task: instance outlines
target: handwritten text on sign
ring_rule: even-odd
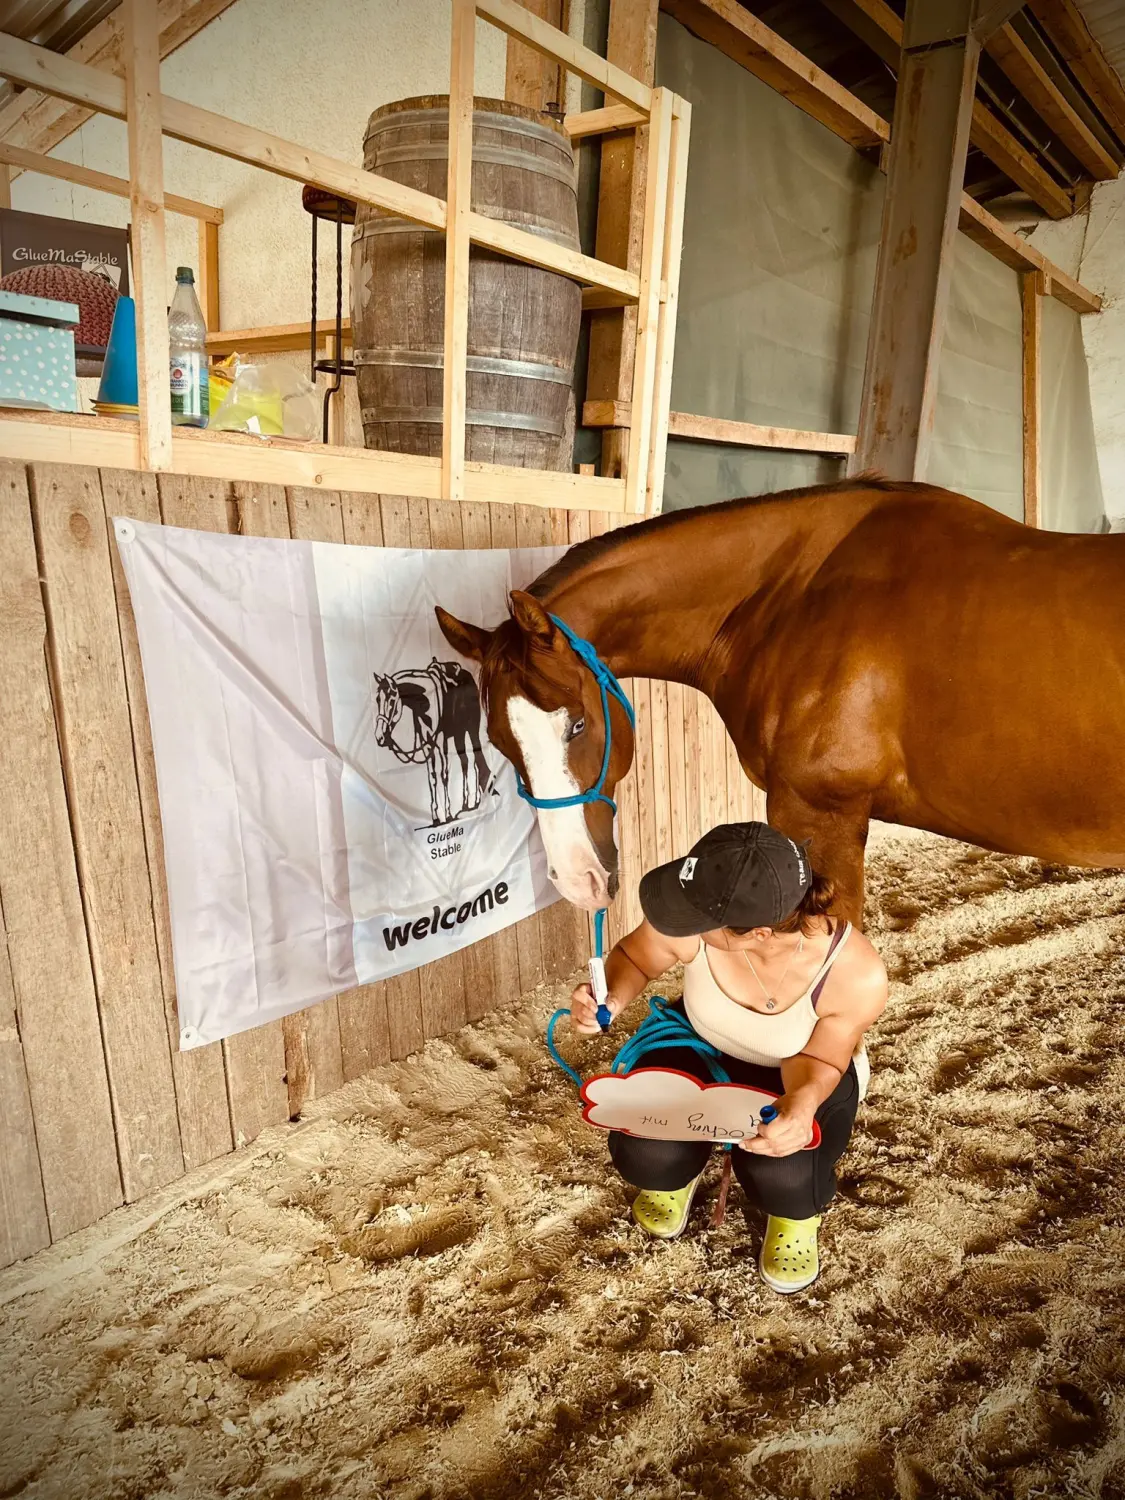
[[[776,1102],[777,1094],[739,1084],[703,1084],[677,1069],[643,1068],[626,1075],[599,1075],[582,1086],[583,1117],[589,1125],[651,1139],[736,1143],[756,1135],[762,1107]],[[821,1138],[816,1123],[809,1149],[816,1148]]]

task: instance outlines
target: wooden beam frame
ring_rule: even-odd
[[[148,0],[124,0],[127,119],[130,174],[131,243],[136,309],[140,452],[145,469],[160,471],[170,467],[172,426],[169,396],[169,337],[165,291],[166,264],[159,58],[155,12]]]
[[[36,91],[23,93],[0,109],[0,137],[10,144],[41,154],[49,153],[90,118],[90,110],[72,106]],[[166,59],[231,6],[235,0],[149,0],[155,6],[160,59]],[[74,61],[87,63],[108,73],[124,76],[122,17],[120,10],[100,22],[65,54]]]
[[[600,134],[606,134],[632,129],[647,123],[647,116],[627,105],[614,105],[588,111],[568,114],[564,118],[563,125],[569,137],[573,140]]]
[[[476,13],[489,21],[510,36],[521,40],[546,57],[575,73],[620,103],[631,106],[647,118],[652,105],[652,91],[648,86],[547,23],[514,0],[475,0]]]
[[[442,500],[441,459],[189,428],[173,428],[170,473],[174,475]],[[76,463],[95,467],[138,471],[144,469],[138,425],[109,418],[0,409],[0,458],[24,462]],[[465,501],[618,513],[624,510],[624,482],[618,479],[488,464],[470,460],[465,465]]]
[[[130,194],[129,180],[88,168],[75,163],[25,150],[0,140],[0,162],[21,170],[61,180],[119,197],[128,198]],[[164,193],[164,212],[174,213],[218,226],[224,222],[224,213],[221,208],[175,194]]]
[[[1021,276],[1022,346],[1022,433],[1024,522],[1030,526],[1039,527],[1041,523],[1041,350],[1043,278],[1039,272],[1023,272]]]
[[[791,429],[673,411],[668,413],[668,435],[672,437],[738,446],[812,452],[845,456],[855,451],[856,437],[847,434]],[[600,428],[628,428],[631,422],[631,405],[626,402],[597,400],[584,402],[583,419],[584,426]]]
[[[660,514],[662,508],[670,418],[669,412],[676,332],[686,197],[691,105],[673,95],[673,103],[662,265],[662,273],[667,292],[661,301],[656,346],[656,374],[652,405],[654,427],[650,440],[645,499],[646,515]]]
[[[879,144],[890,140],[890,126],[855,97],[759,22],[754,27],[755,47],[775,54],[786,70],[800,80],[799,90],[779,89],[793,102],[851,144],[857,144],[856,137],[873,137]],[[967,193],[961,194],[958,228],[994,256],[1016,270],[1044,270],[1053,296],[1079,313],[1100,312],[1102,300],[1008,229]],[[661,6],[695,33],[769,83],[769,70],[759,66],[757,55],[739,44],[740,18],[748,15],[732,0],[661,0]],[[874,0],[858,0],[866,11],[871,12]],[[827,90],[823,107],[814,98],[823,89]]]
[[[1012,25],[1004,25],[987,41],[986,51],[1059,139],[1095,180],[1111,180],[1119,174],[1119,164],[1055,84],[1034,53]]]
[[[1092,102],[1120,141],[1125,145],[1125,85],[1112,68],[1073,0],[1028,0],[1028,8]]]
[[[654,409],[669,290],[668,265],[678,268],[679,248],[665,232],[673,193],[669,157],[673,116],[678,110],[684,123],[683,148],[686,152],[686,107],[668,91],[655,91],[509,0],[454,0],[454,33],[451,66],[452,135],[446,201],[160,93],[152,8],[145,43],[131,48],[129,88],[114,76],[9,35],[0,34],[0,76],[127,121],[131,140],[131,183],[135,225],[143,208],[145,224],[163,227],[163,188],[155,198],[161,133],[304,183],[311,183],[448,234],[443,457],[438,467],[440,498],[463,498],[471,485],[464,455],[465,352],[467,344],[469,246],[474,243],[584,283],[600,307],[642,303],[644,330],[634,392],[634,410],[645,414],[633,437],[632,506],[639,511],[661,490],[649,446],[667,432]],[[662,153],[646,203],[642,267],[635,272],[589,257],[470,209],[473,83],[473,41],[478,14],[604,89],[635,114],[658,119]],[[160,343],[154,315],[146,315],[139,295],[139,358],[142,370],[141,437],[149,468],[167,468],[176,462],[166,422],[167,327]],[[217,244],[201,229],[201,283],[211,320],[218,319]],[[425,494],[424,460],[408,455],[398,464],[416,475],[399,493]],[[595,508],[616,509],[626,489],[613,481]],[[285,342],[285,329],[262,331],[277,344]],[[159,369],[166,399],[157,399],[154,379]],[[135,85],[142,76],[147,80],[147,94]],[[548,477],[535,470],[537,486]],[[128,0],[134,8],[149,0]],[[522,470],[524,495],[529,476]]]

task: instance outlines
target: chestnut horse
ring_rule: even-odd
[[[856,922],[862,918],[864,849],[870,818],[909,825],[1008,852],[1085,865],[1125,865],[1125,535],[1071,536],[1029,529],[976,502],[932,485],[860,479],[673,513],[578,544],[527,589],[511,593],[510,617],[493,630],[436,611],[446,638],[460,654],[481,663],[490,739],[515,765],[536,798],[569,798],[597,783],[606,731],[597,683],[548,616],[560,617],[618,676],[666,679],[698,688],[712,700],[731,735],[746,774],[767,793],[768,820],[795,839],[810,840],[813,865],[836,883],[839,910]],[[617,887],[612,808],[595,801],[538,813],[553,878],[562,895],[587,910],[604,905]],[[611,749],[606,795],[629,769],[634,745],[625,710],[610,697]]]

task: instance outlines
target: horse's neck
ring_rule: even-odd
[[[591,643],[617,676],[661,678],[698,688],[712,697],[728,666],[728,634],[723,628],[756,587],[759,569],[748,559],[746,546],[732,554],[729,518],[720,516],[718,525],[707,527],[702,516],[685,525],[641,534],[598,556],[566,578],[544,600],[545,606]],[[773,546],[755,547],[767,566]]]

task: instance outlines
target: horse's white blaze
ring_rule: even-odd
[[[536,809],[554,883],[564,898],[585,909],[594,910],[609,904],[608,877],[587,830],[584,805],[557,809]],[[549,713],[534,706],[524,697],[512,696],[507,703],[509,724],[521,752],[530,792],[543,800],[578,795],[582,790],[568,766],[566,734],[568,718],[565,708]]]

